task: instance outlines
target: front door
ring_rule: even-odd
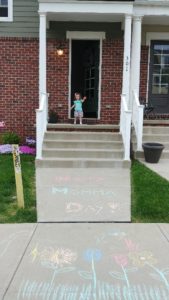
[[[169,41],[152,41],[151,45],[150,60],[150,65],[149,92],[149,102],[154,106],[156,114],[165,114],[169,113]]]
[[[87,96],[87,100],[83,104],[84,118],[98,118],[98,110],[99,104],[98,106],[99,96],[99,68],[100,46],[100,41],[86,40],[72,40],[72,48],[71,71],[71,98],[73,102],[74,94],[76,92],[80,92],[82,96]],[[73,117],[73,111],[70,116]]]

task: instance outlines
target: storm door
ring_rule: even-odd
[[[98,111],[99,103],[98,105],[99,97],[99,65],[100,45],[100,41],[86,40],[72,40],[72,48],[71,71],[71,98],[73,104],[74,92],[80,92],[82,96],[87,96],[87,100],[83,104],[84,118],[98,118]],[[73,117],[73,111],[70,116]]]
[[[151,45],[150,60],[150,70],[149,75],[150,73],[149,82],[149,100],[154,107],[155,108],[155,112],[161,114],[169,113],[169,40],[168,42],[164,41],[152,41]]]

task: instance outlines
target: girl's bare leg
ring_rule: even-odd
[[[82,125],[82,117],[79,118],[80,122],[80,125]]]
[[[76,124],[76,116],[74,119],[74,124]]]

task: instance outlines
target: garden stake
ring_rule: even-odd
[[[19,146],[17,145],[12,145],[13,160],[14,164],[15,177],[16,185],[16,190],[18,205],[19,208],[24,208],[24,200],[23,189],[22,176],[21,167],[19,151]]]

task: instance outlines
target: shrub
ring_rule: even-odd
[[[56,112],[52,110],[50,110],[49,113],[49,121],[47,122],[52,123],[57,123],[58,121],[58,116]]]
[[[17,134],[13,132],[7,132],[9,133],[4,133],[2,136],[2,143],[5,144],[19,144],[21,139],[18,134]]]

